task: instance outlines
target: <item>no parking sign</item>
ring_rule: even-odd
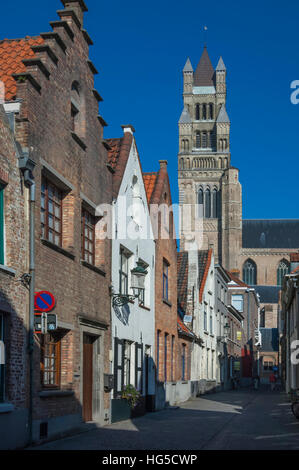
[[[51,293],[47,291],[40,291],[35,294],[35,310],[43,312],[48,312],[52,310],[55,306],[55,298],[52,293]]]

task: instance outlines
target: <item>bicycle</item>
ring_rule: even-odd
[[[291,409],[296,419],[299,419],[299,389],[292,389],[290,393],[290,397],[292,402],[291,407]]]

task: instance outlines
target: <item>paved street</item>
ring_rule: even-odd
[[[264,391],[257,392],[246,390],[217,393],[194,399],[182,405],[177,409],[170,409],[148,414],[140,418],[111,425],[104,428],[97,428],[79,435],[46,444],[34,449],[73,450],[98,450],[107,449],[111,450],[152,449],[172,449],[215,450],[244,449],[248,450],[261,449],[299,449],[299,421],[293,416],[284,393]]]

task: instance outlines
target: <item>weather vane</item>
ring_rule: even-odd
[[[204,47],[208,46],[207,45],[207,35],[208,27],[206,26],[204,26]]]

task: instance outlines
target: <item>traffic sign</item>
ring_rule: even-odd
[[[47,291],[40,291],[35,294],[35,310],[42,312],[48,312],[52,310],[55,306],[55,300],[54,295]]]
[[[36,334],[46,334],[47,332],[51,332],[56,330],[57,328],[57,315],[55,314],[44,312],[40,312],[42,313],[35,313],[34,324],[34,329]]]

